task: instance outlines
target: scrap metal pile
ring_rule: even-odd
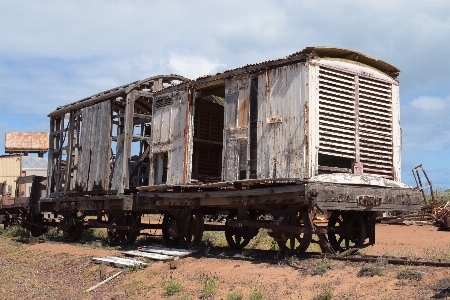
[[[423,205],[420,210],[415,214],[409,214],[390,212],[395,216],[381,217],[377,218],[377,221],[386,224],[403,224],[412,225],[410,224],[432,225],[437,226],[439,230],[450,230],[450,202],[443,199],[439,200],[438,195],[434,193],[432,185],[422,165],[419,165],[412,170],[417,186],[415,189],[419,190],[422,194],[423,198]],[[423,186],[419,171],[422,171],[423,174],[428,183],[428,186]],[[424,189],[429,189],[431,193],[426,194]]]

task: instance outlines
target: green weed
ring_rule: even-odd
[[[403,279],[415,280],[419,281],[421,280],[424,273],[416,270],[411,269],[411,268],[407,266],[400,270],[400,271],[397,276],[397,278],[402,280]]]
[[[236,291],[229,293],[227,296],[227,300],[242,300],[243,298],[243,294],[239,292],[234,292]]]
[[[356,276],[361,277],[372,277],[376,275],[381,276],[384,274],[384,270],[386,269],[387,265],[387,259],[379,258],[378,257],[377,262],[364,265],[362,267]]]
[[[12,238],[20,238],[29,237],[30,235],[29,231],[19,226],[10,226],[1,232],[1,234],[3,237]]]
[[[311,272],[312,277],[313,276],[318,275],[322,275],[326,273],[329,269],[331,269],[330,261],[328,259],[324,258],[325,259],[322,259],[315,261],[313,269]]]
[[[320,294],[315,296],[313,299],[314,300],[328,300],[332,299],[333,295],[332,289],[326,288]]]
[[[170,280],[162,284],[164,285],[162,286],[165,292],[164,294],[167,296],[170,296],[181,291],[182,289],[182,285],[172,279],[170,279]]]
[[[251,300],[263,300],[265,297],[263,293],[257,290],[255,290],[251,292],[248,299]]]
[[[201,299],[205,299],[209,298],[213,296],[217,293],[218,289],[217,278],[216,276],[207,275],[203,275],[201,279],[202,288]]]

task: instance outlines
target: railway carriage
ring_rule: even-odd
[[[306,251],[315,233],[323,251],[332,252],[375,243],[375,219],[377,212],[391,210],[414,212],[420,210],[420,193],[400,181],[401,130],[400,126],[398,69],[387,63],[352,50],[328,47],[310,47],[284,58],[253,64],[192,80],[176,75],[155,76],[112,89],[61,107],[50,113],[50,148],[48,158],[47,196],[39,200],[39,209],[62,216],[64,227],[71,239],[78,239],[84,226],[108,228],[111,243],[132,243],[144,228],[161,228],[166,244],[194,244],[199,242],[204,230],[224,230],[229,245],[236,249],[242,248],[264,227],[283,250],[291,254]],[[204,223],[204,215],[227,214],[227,222],[221,225]],[[162,224],[143,224],[141,217],[147,214],[164,214]],[[325,227],[313,222],[314,213],[329,213],[329,222]]]

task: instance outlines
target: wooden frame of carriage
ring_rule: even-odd
[[[47,196],[39,200],[39,212],[49,211],[64,217],[63,226],[71,239],[79,238],[83,225],[108,228],[112,243],[129,243],[134,241],[143,228],[161,228],[166,243],[198,243],[204,230],[223,230],[230,246],[237,249],[244,247],[257,233],[259,228],[265,228],[283,250],[293,253],[305,251],[315,233],[323,251],[334,251],[360,245],[375,243],[375,216],[377,212],[390,210],[417,211],[420,206],[420,193],[401,183],[400,170],[401,133],[399,117],[399,85],[396,79],[400,70],[382,61],[351,50],[327,47],[310,47],[284,58],[246,66],[199,78],[192,81],[178,75],[156,76],[115,88],[58,108],[50,114],[50,141]],[[204,224],[203,215],[227,214],[226,225]],[[163,224],[143,224],[140,217],[145,214],[164,214]],[[316,212],[330,214],[327,226],[319,226],[311,220]],[[97,216],[86,221],[86,215]]]

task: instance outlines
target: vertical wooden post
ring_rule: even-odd
[[[134,110],[134,106],[136,94],[136,90],[132,90],[126,97],[126,102],[124,126],[124,153],[123,151],[124,158],[122,168],[122,186],[120,189],[120,193],[123,193],[125,189],[129,188],[129,164],[131,157],[131,148],[133,132],[134,128],[133,124]]]
[[[64,179],[64,196],[68,195],[67,194],[67,191],[70,190],[71,175],[72,163],[72,148],[73,142],[74,120],[74,115],[73,110],[70,111],[69,124],[69,128],[67,134],[66,132],[66,137],[68,141],[67,145],[66,156],[66,167]]]
[[[189,144],[190,122],[190,117],[191,115],[190,110],[192,95],[192,88],[188,86],[187,88],[186,97],[186,116],[185,120],[184,139],[184,152],[183,173],[183,185],[187,184],[188,173],[189,169],[189,153],[188,148]]]

